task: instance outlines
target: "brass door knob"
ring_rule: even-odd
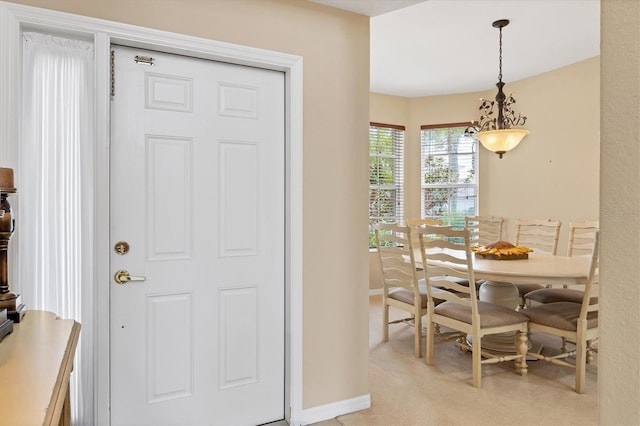
[[[128,271],[124,270],[119,270],[115,273],[114,277],[115,281],[119,284],[125,284],[130,281],[145,281],[147,277],[141,276],[131,276]]]

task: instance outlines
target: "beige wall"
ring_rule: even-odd
[[[640,154],[640,45],[640,3],[636,0],[602,0],[601,83],[602,110],[601,119],[601,169],[600,214],[602,242],[601,247],[600,279],[603,286],[600,297],[599,392],[600,425],[640,425],[640,419],[640,338],[640,261],[640,178],[639,174]]]
[[[307,408],[368,394],[368,284],[367,227],[369,47],[369,18],[300,0],[107,0],[99,1],[64,0],[25,0],[14,2],[89,16],[303,56],[304,124],[304,168],[303,373],[303,406]]]

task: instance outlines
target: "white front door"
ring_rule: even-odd
[[[110,294],[111,424],[116,425],[255,425],[284,418],[284,203],[284,73],[118,46],[114,47],[115,81],[111,115],[111,272],[128,271],[133,280],[118,285],[112,277]]]

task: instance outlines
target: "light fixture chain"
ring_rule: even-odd
[[[499,69],[498,80],[502,82],[502,27],[500,27],[499,30]]]

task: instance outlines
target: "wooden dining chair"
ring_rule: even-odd
[[[503,228],[504,218],[491,216],[465,216],[465,228],[470,230],[470,242],[471,246],[484,245],[497,241],[501,241]],[[485,280],[476,280],[476,288],[479,289],[479,288]],[[465,283],[467,280],[458,280],[459,283]]]
[[[599,229],[599,221],[584,221],[582,222],[569,222],[569,236],[567,250],[567,256],[580,255],[591,255],[593,252],[596,233]]]
[[[531,352],[527,355],[536,359],[553,363],[559,365],[575,368],[575,392],[584,394],[585,388],[586,365],[592,358],[591,353],[594,349],[591,344],[598,336],[598,301],[599,281],[595,278],[598,265],[599,253],[599,231],[596,231],[591,260],[581,303],[565,302],[556,302],[544,304],[520,311],[529,318],[529,330],[561,337],[563,341],[563,348],[559,354],[553,355],[547,355]],[[565,341],[575,342],[575,350],[566,350]],[[575,362],[568,361],[571,356],[575,356]]]
[[[425,362],[429,365],[434,365],[434,354],[435,338],[440,343],[454,340],[460,347],[472,353],[472,383],[474,387],[481,388],[481,364],[514,361],[516,370],[523,376],[527,374],[526,354],[527,350],[527,317],[516,311],[502,306],[478,300],[475,286],[464,286],[455,281],[460,278],[475,282],[470,246],[470,233],[468,229],[457,230],[447,226],[432,226],[426,225],[417,229],[428,297],[426,349]],[[513,354],[496,354],[482,350],[481,341],[483,336],[516,331]],[[458,331],[453,335],[444,333],[436,334],[437,324]]]
[[[427,313],[427,300],[426,289],[418,284],[418,274],[415,261],[415,257],[410,227],[393,224],[378,223],[374,225],[374,229],[382,279],[383,331],[383,341],[387,342],[389,337],[389,324],[403,323],[412,325],[414,329],[414,351],[416,357],[422,357],[422,317]],[[389,321],[389,311],[390,307],[405,311],[410,316],[397,320]]]
[[[406,219],[405,221],[406,225],[412,228],[412,242],[415,248],[419,248],[419,243],[417,235],[415,231],[416,228],[425,225],[440,226],[444,223],[441,219],[425,218],[414,218],[412,219]]]
[[[595,248],[596,234],[599,229],[599,223],[596,221],[588,221],[584,222],[571,222],[569,225],[569,236],[567,250],[567,256],[570,257],[574,255],[592,255]],[[566,301],[568,302],[581,303],[584,293],[582,289],[568,288],[565,286],[562,288],[542,288],[529,292],[524,295],[525,301],[525,305],[529,307],[541,304]]]
[[[485,245],[489,243],[502,240],[502,235],[504,218],[500,217],[478,216],[465,216],[465,228],[469,229],[470,233],[470,239],[471,245]]]
[[[556,255],[557,253],[561,221],[557,220],[538,220],[540,219],[529,220],[517,219],[515,226],[515,240],[514,244],[517,246],[525,246],[532,249],[535,252],[541,252]],[[536,284],[534,283],[525,284],[519,283],[514,283],[519,292],[520,300],[519,308],[525,307],[525,296],[530,292],[547,287],[545,283]]]
[[[515,226],[515,246],[525,245],[537,251],[541,251],[549,254],[556,255],[557,251],[561,221],[557,220],[529,220],[517,219]]]

